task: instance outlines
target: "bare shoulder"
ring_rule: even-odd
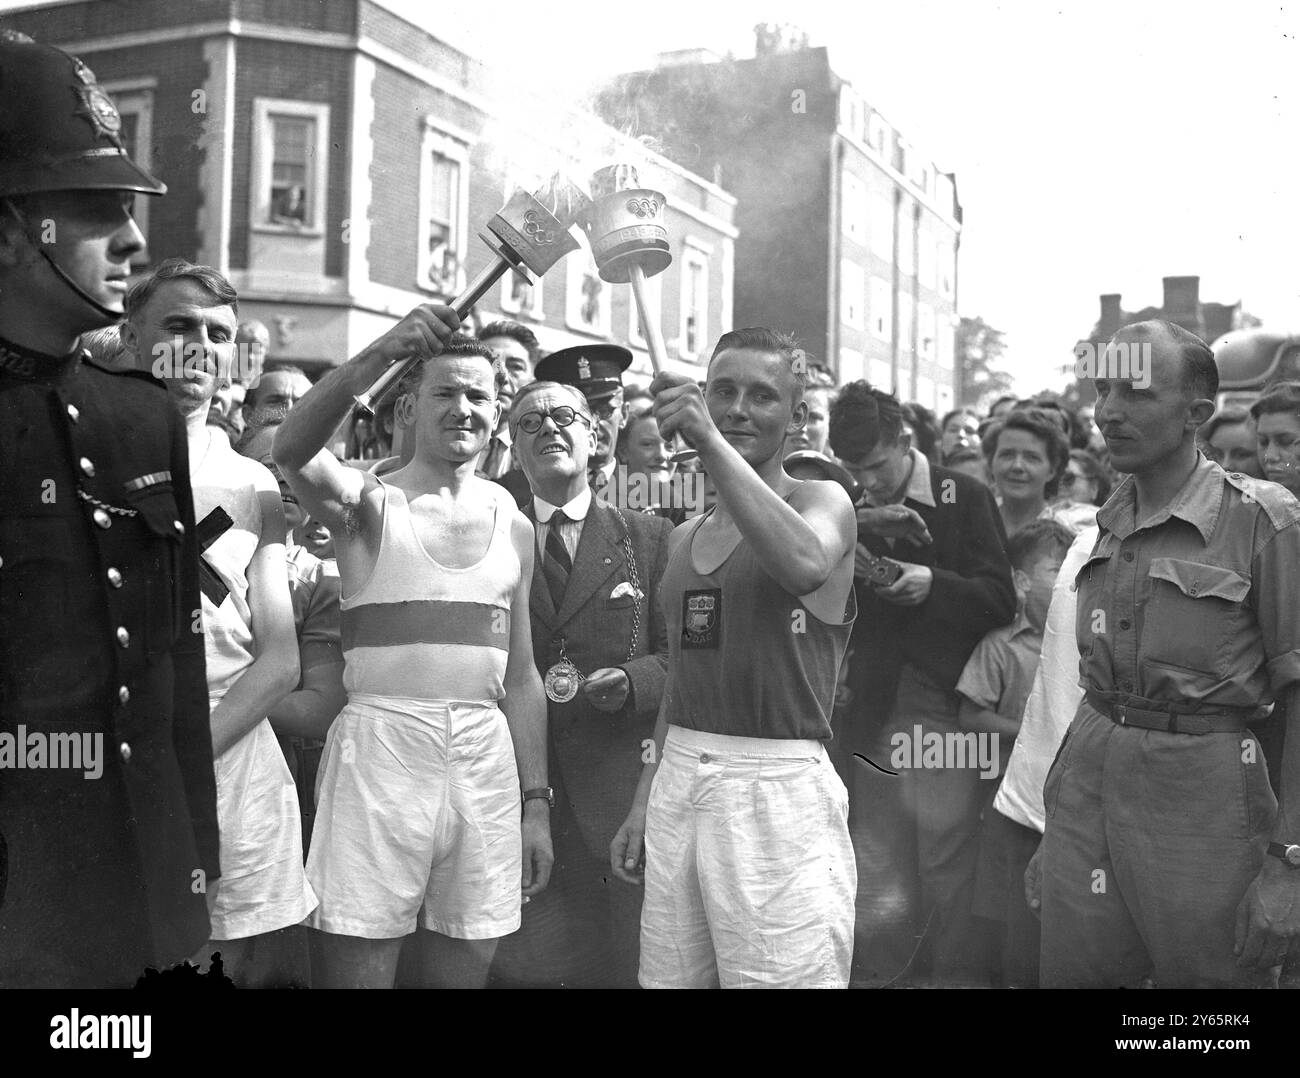
[[[852,503],[847,493],[840,484],[830,480],[798,480],[798,485],[789,498],[789,504],[803,515],[808,511],[814,510],[820,513],[831,513],[844,521],[853,522],[854,514]]]

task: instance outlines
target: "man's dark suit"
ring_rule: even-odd
[[[567,657],[586,675],[604,667],[622,667],[631,682],[631,699],[619,713],[600,712],[580,693],[568,703],[548,702],[550,780],[558,800],[551,819],[556,862],[549,888],[524,907],[522,930],[501,942],[495,967],[499,979],[517,984],[635,985],[641,889],[616,881],[608,871],[609,844],[631,806],[643,762],[643,743],[651,739],[666,676],[667,636],[657,594],[667,557],[668,522],[655,516],[610,508],[593,499],[585,521],[560,609],[555,608],[538,557],[530,595],[534,656],[541,676],[559,659],[561,640]],[[630,541],[642,596],[611,595],[630,578],[623,536]],[[634,656],[628,660],[636,609],[641,622]],[[531,500],[524,511],[533,519]]]
[[[971,477],[930,465],[930,506],[918,497],[903,500],[924,519],[933,541],[925,546],[861,536],[872,553],[931,568],[934,577],[928,598],[916,607],[885,602],[870,586],[855,583],[859,605],[848,678],[852,699],[836,721],[837,762],[852,793],[850,825],[859,859],[858,934],[855,976],[873,984],[895,977],[907,966],[923,928],[933,951],[933,971],[941,979],[965,980],[981,961],[969,908],[976,863],[980,780],[975,770],[892,768],[892,750],[900,733],[911,743],[918,725],[926,735],[958,733],[956,683],[974,647],[987,632],[1012,621],[1016,603],[1001,520],[989,489]],[[850,754],[859,752],[878,766],[900,771],[897,776],[883,775]],[[928,958],[923,952],[918,960],[922,970]]]

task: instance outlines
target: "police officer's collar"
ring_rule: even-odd
[[[40,382],[57,380],[75,366],[87,353],[79,348],[64,356],[55,356],[20,345],[0,337],[0,374]]]

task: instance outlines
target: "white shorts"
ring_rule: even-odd
[[[217,793],[221,875],[211,915],[211,940],[234,940],[274,931],[302,922],[317,903],[304,871],[300,811],[295,784],[269,721],[263,720],[214,762]],[[215,707],[219,697],[209,701]]]
[[[504,714],[493,703],[414,700],[355,694],[330,728],[318,775],[317,809],[306,872],[321,901],[309,924],[326,932],[376,940],[409,935],[417,926],[460,939],[492,939],[514,932],[520,925],[522,859],[521,796],[512,739]]]
[[[670,726],[648,803],[645,833],[645,894],[642,918],[639,980],[643,987],[847,987],[852,956],[857,872],[847,825],[848,796],[820,741],[772,740],[716,735]]]

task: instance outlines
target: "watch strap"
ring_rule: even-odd
[[[1269,842],[1267,849],[1267,853],[1280,859],[1290,867],[1300,867],[1300,846],[1275,842]]]
[[[535,788],[523,791],[522,796],[522,801],[526,802],[533,799],[545,799],[551,807],[554,807],[554,793],[552,788],[548,786],[547,787]]]

